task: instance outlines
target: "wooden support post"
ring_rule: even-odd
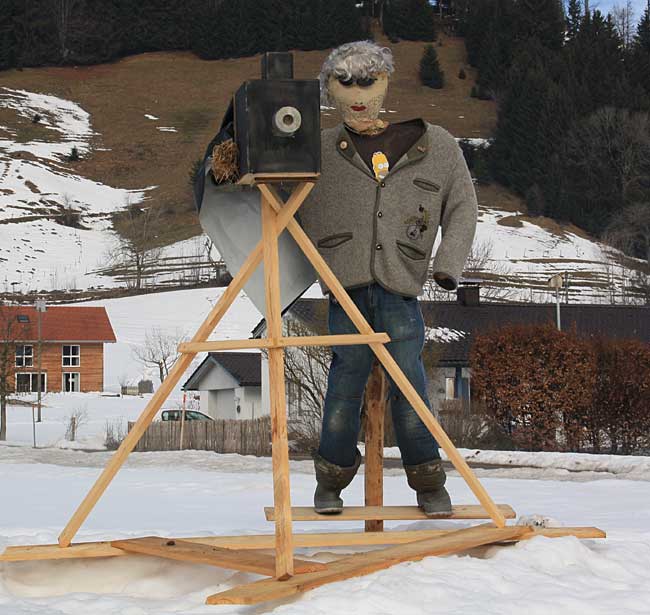
[[[273,577],[275,573],[275,559],[272,555],[246,550],[233,550],[211,545],[197,543],[181,539],[151,536],[139,538],[111,541],[111,546],[130,553],[154,556],[181,561],[206,564],[229,569],[256,573],[262,575]],[[310,562],[302,560],[296,560],[296,573],[301,574],[327,569],[325,565],[317,562]]]
[[[383,466],[384,424],[386,403],[387,381],[383,369],[379,363],[375,362],[365,390],[365,456],[364,460],[365,502],[365,506],[383,507]],[[370,532],[383,531],[384,527],[383,520],[365,520],[365,531]]]
[[[274,501],[276,512],[275,528],[276,532],[276,578],[287,579],[294,574],[289,468],[287,420],[284,369],[284,349],[280,347],[270,347],[268,351],[272,445],[272,454]],[[278,238],[276,232],[276,214],[262,191],[261,203],[263,243],[267,338],[273,345],[282,337],[282,325],[279,272]]]
[[[481,483],[451,441],[439,423],[400,368],[384,344],[370,343],[370,347],[422,421],[446,453],[448,458],[487,511],[497,527],[505,527],[505,519]],[[360,333],[369,335],[374,332],[346,291],[297,221],[293,219],[287,224],[287,228],[306,256]],[[282,203],[273,187],[266,185],[260,185],[260,189],[278,212],[282,209]]]
[[[455,530],[390,530],[382,532],[347,532],[299,533],[294,535],[294,546],[298,548],[363,546],[365,547],[401,544],[448,534]],[[8,546],[0,556],[0,562],[95,558],[102,557],[120,557],[129,555],[126,551],[113,547],[109,541],[75,543],[63,550],[58,544]],[[182,541],[216,546],[237,551],[242,550],[274,549],[275,537],[272,533],[259,535],[184,537]],[[542,536],[553,538],[571,536],[581,539],[605,539],[607,534],[597,527],[560,527],[558,528],[533,528],[535,533],[530,536]]]
[[[193,360],[195,352],[180,355],[162,384],[153,395],[135,424],[118,449],[113,455],[98,478],[65,527],[59,537],[59,546],[68,547],[76,533],[142,436],[160,408]],[[240,269],[193,337],[191,342],[205,342],[261,261],[263,254],[263,241],[261,240],[249,255]],[[282,232],[313,187],[314,183],[304,182],[296,188],[277,217],[273,231],[278,234]]]
[[[309,521],[328,522],[336,522],[358,520],[424,520],[428,518],[422,509],[417,506],[369,506],[345,506],[341,513],[333,515],[324,515],[317,513],[312,506],[298,506],[292,508],[292,522],[305,522]],[[480,505],[461,505],[452,505],[452,512],[444,519],[487,519],[491,518],[488,512]],[[512,507],[506,504],[497,505],[500,514],[507,519],[514,519],[516,515]],[[271,507],[265,507],[264,510],[267,521],[275,521],[275,510]]]

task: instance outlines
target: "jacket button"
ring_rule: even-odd
[[[380,184],[381,187],[385,187],[385,185],[386,185],[384,181],[383,180]]]
[[[345,150],[348,146],[348,145],[347,141],[343,140],[339,143],[339,145],[340,149]]]
[[[376,250],[380,250],[382,249],[382,245],[379,243],[377,244],[376,245]]]
[[[383,215],[383,214],[380,210],[377,214],[377,215],[380,219]]]

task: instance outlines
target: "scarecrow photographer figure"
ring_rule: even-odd
[[[394,65],[391,51],[368,40],[339,45],[325,60],[319,77],[322,104],[335,107],[343,118],[338,126],[321,131],[321,176],[295,217],[375,332],[389,334],[387,349],[430,409],[422,357],[425,335],[424,321],[417,297],[423,289],[439,225],[443,234],[432,264],[435,283],[448,290],[455,290],[473,241],[477,219],[477,198],[462,151],[449,131],[419,118],[390,124],[379,118]],[[314,499],[315,511],[326,514],[342,512],[341,491],[352,482],[362,459],[357,447],[362,400],[375,355],[368,345],[333,346],[323,413],[322,433],[318,450],[313,453],[317,483]],[[437,443],[390,377],[389,398],[395,432],[409,486],[416,491],[418,504],[429,517],[451,515],[451,504]],[[321,288],[329,298],[328,326],[330,334],[350,334],[358,331],[321,279]],[[227,141],[213,152],[213,174],[222,180],[232,177]]]

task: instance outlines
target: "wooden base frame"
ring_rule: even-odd
[[[155,392],[135,424],[61,532],[57,545],[36,545],[7,548],[0,561],[14,561],[121,556],[138,553],[256,572],[275,578],[208,597],[207,604],[248,604],[291,595],[323,584],[375,571],[402,561],[419,559],[426,556],[452,553],[485,544],[530,538],[535,535],[557,536],[572,535],[584,538],[602,538],[605,534],[596,528],[560,528],[537,530],[520,526],[506,527],[506,518],[515,517],[509,505],[496,505],[385,347],[389,335],[373,330],[293,216],[313,187],[315,178],[299,183],[285,204],[272,185],[253,178],[261,194],[262,238],[190,341],[179,346],[180,355],[161,387]],[[190,538],[145,537],[133,540],[72,544],[73,538],[198,352],[204,351],[255,347],[268,349],[269,368],[274,506],[266,515],[275,522],[275,535]],[[284,372],[284,348],[293,345],[368,344],[378,360],[366,390],[366,507],[350,508],[330,520],[364,519],[366,532],[293,534],[292,520],[323,520],[309,509],[291,508]],[[481,506],[457,506],[451,518],[488,518],[493,524],[460,530],[383,531],[384,519],[419,519],[424,515],[414,507],[383,507],[383,426],[386,373],[390,375],[476,497]],[[358,334],[292,338],[282,336],[279,276],[278,237],[286,228],[356,326]],[[263,340],[206,341],[262,259],[265,279],[267,335]],[[395,544],[388,548],[339,560],[326,565],[294,559],[294,547]],[[274,549],[275,555],[251,554],[252,549]],[[272,177],[269,181],[297,179]]]

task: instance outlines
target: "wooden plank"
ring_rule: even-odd
[[[266,579],[209,596],[205,604],[254,604],[287,597],[313,589],[326,584],[372,573],[406,561],[417,561],[429,556],[437,556],[453,554],[472,548],[505,540],[516,540],[532,532],[531,528],[524,526],[514,526],[502,528],[480,526],[452,532],[446,535],[346,557],[328,564],[327,570],[295,576],[288,580],[281,582],[274,579]]]
[[[273,343],[267,339],[221,340],[201,342],[187,342],[179,344],[178,349],[179,353],[192,353],[249,348],[262,348],[304,346],[321,346],[367,344],[372,342],[383,343],[390,343],[390,337],[385,333],[376,333],[371,335],[351,334],[311,336],[282,337]]]
[[[300,533],[292,536],[295,548],[367,546],[380,546],[394,544],[401,544],[447,534],[452,530],[434,530],[394,530],[375,533],[350,532]],[[112,547],[109,541],[76,543],[63,549],[57,544],[10,546],[0,555],[0,562],[70,559],[77,559],[124,556],[129,554],[123,550]],[[275,548],[275,534],[257,535],[190,537],[183,537],[182,541],[218,546],[228,549],[239,549],[254,550]],[[534,536],[555,537],[573,536],[582,539],[605,539],[607,534],[597,527],[561,527],[559,528],[534,528]]]
[[[319,346],[350,345],[375,343],[386,343],[390,342],[390,337],[385,333],[375,333],[370,335],[352,334],[322,335],[306,336],[284,337],[278,340],[279,345],[283,347],[296,346]]]
[[[386,347],[382,344],[370,343],[370,347],[427,428],[446,453],[449,459],[486,510],[497,527],[505,527],[505,519],[496,505],[465,460],[460,454],[439,423],[400,368]],[[339,303],[356,327],[359,333],[370,334],[375,333],[300,225],[293,218],[287,223],[287,228],[323,281],[337,299]],[[267,190],[272,193],[275,189],[270,185]]]
[[[315,181],[320,177],[320,173],[308,173],[294,172],[292,173],[248,173],[244,175],[238,180],[237,184],[244,184],[248,185],[256,183],[285,182],[307,181],[311,182]]]
[[[384,421],[386,404],[387,382],[383,368],[375,360],[365,391],[365,420],[364,424],[365,440],[364,469],[364,493],[366,506],[383,506],[383,459],[384,437]],[[369,532],[383,531],[384,524],[382,520],[365,520],[365,530]]]
[[[195,354],[187,353],[179,356],[162,385],[156,390],[138,419],[134,427],[125,438],[83,500],[59,536],[59,546],[64,547],[69,546],[76,533],[142,436],[165,400],[191,364]],[[194,335],[191,342],[205,342],[262,260],[264,242],[260,240]],[[306,182],[295,189],[277,218],[274,230],[278,234],[282,232],[315,184]]]
[[[216,351],[237,349],[264,348],[268,348],[268,341],[264,339],[243,339],[239,340],[217,340],[202,342],[190,342],[180,343],[178,346],[178,353],[194,353]]]
[[[255,573],[273,577],[275,573],[275,556],[248,550],[233,550],[215,546],[191,542],[179,539],[151,536],[134,539],[110,541],[111,546],[130,553],[141,554],[183,561],[212,565],[225,568]],[[296,573],[306,573],[327,569],[324,564],[317,562],[311,562],[295,559],[294,563]]]
[[[276,541],[276,577],[283,580],[294,574],[292,536],[287,418],[284,365],[284,350],[280,347],[273,347],[268,349],[269,389],[271,424],[274,504],[277,512],[275,521]],[[282,336],[282,321],[279,276],[279,264],[278,241],[275,226],[276,214],[260,184],[264,268],[267,338],[274,346]]]
[[[340,514],[324,515],[315,512],[314,507],[292,507],[292,519],[297,522],[308,521],[339,521],[370,520],[416,520],[429,519],[418,506],[345,506]],[[480,505],[453,505],[452,514],[446,519],[490,519],[489,513]],[[516,512],[507,504],[502,504],[497,506],[501,514],[508,519],[516,518]],[[268,521],[275,521],[274,507],[265,507],[265,516]]]

